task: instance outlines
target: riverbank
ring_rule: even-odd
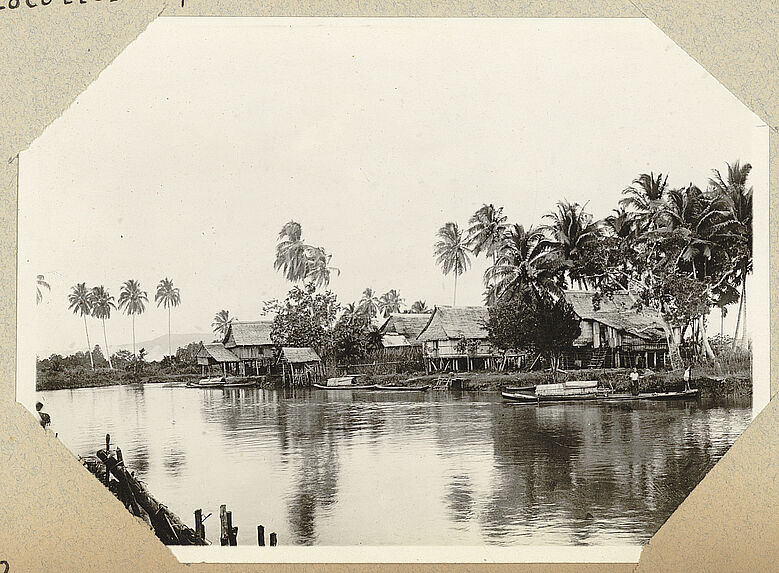
[[[161,383],[180,382],[184,384],[189,381],[199,379],[198,375],[186,373],[169,373],[141,375],[121,370],[104,368],[92,369],[81,369],[52,373],[38,374],[36,381],[36,392],[44,391],[114,386],[136,384]]]

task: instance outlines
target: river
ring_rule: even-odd
[[[167,384],[148,384],[45,392],[41,395],[61,440],[77,455],[94,455],[110,432],[113,444],[121,447],[127,466],[144,482],[155,497],[191,525],[195,508],[215,514],[206,521],[207,537],[218,545],[218,507],[226,503],[238,528],[238,543],[256,545],[256,524],[278,534],[279,545],[594,545],[645,544],[751,421],[750,398],[674,402],[574,403],[534,406],[503,403],[497,392],[376,393],[301,389],[283,392],[253,388],[200,390]]]

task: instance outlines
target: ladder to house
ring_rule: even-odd
[[[606,357],[608,349],[603,347],[596,349],[594,349],[587,368],[602,368]]]

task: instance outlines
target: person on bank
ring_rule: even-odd
[[[636,367],[634,367],[630,373],[631,387],[631,393],[634,395],[638,395],[639,391],[639,379],[640,377]]]
[[[51,419],[50,415],[42,410],[43,406],[42,402],[36,402],[36,409],[39,419],[40,424],[44,430],[48,428],[51,424]]]
[[[683,375],[684,385],[685,385],[684,389],[689,390],[690,388],[691,372],[692,365],[690,364],[686,369]]]

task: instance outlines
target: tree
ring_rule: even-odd
[[[507,228],[507,217],[502,213],[503,207],[496,208],[491,204],[485,204],[474,213],[469,220],[466,243],[476,257],[483,252],[489,257],[493,257],[494,266],[498,252],[502,245]]]
[[[36,276],[36,304],[40,304],[43,299],[42,289],[45,289],[50,292],[51,289],[49,283],[45,279],[44,275],[40,274]]]
[[[413,303],[410,309],[409,313],[425,314],[433,312],[428,308],[425,301],[419,300]]]
[[[120,289],[120,295],[118,299],[118,307],[128,315],[132,317],[132,325],[133,355],[136,355],[135,320],[135,316],[142,314],[145,310],[145,305],[148,301],[147,292],[141,289],[140,284],[137,280],[130,279],[124,282]]]
[[[587,278],[577,267],[584,249],[588,244],[600,237],[599,223],[593,221],[592,215],[585,212],[583,207],[576,203],[571,203],[567,201],[559,201],[555,212],[548,213],[543,217],[552,221],[540,229],[550,235],[549,243],[557,254],[562,264],[568,268],[568,275],[572,284],[575,280],[583,287],[587,287]]]
[[[94,358],[94,362],[97,368],[104,368],[110,364],[106,359],[104,355],[100,346],[96,344],[93,349],[91,353]]]
[[[223,339],[226,335],[229,327],[235,319],[233,316],[233,318],[229,317],[229,311],[225,310],[220,310],[214,317],[214,321],[211,325],[215,334],[219,334]]]
[[[742,239],[734,250],[733,267],[739,279],[735,287],[741,286],[741,292],[733,345],[737,345],[739,327],[742,326],[741,344],[746,344],[746,301],[747,291],[746,286],[747,276],[752,270],[753,248],[753,232],[752,228],[753,212],[753,187],[747,188],[747,179],[752,167],[748,162],[742,166],[738,160],[731,164],[727,164],[728,170],[727,181],[717,169],[713,170],[714,177],[709,180],[710,188],[719,201],[723,201],[738,229]]]
[[[400,297],[399,292],[394,289],[392,289],[380,296],[378,303],[378,311],[386,316],[387,316],[391,313],[395,313],[400,312],[401,307],[404,303],[403,299]]]
[[[373,288],[368,287],[363,292],[361,299],[358,304],[357,311],[371,319],[376,317],[379,309],[379,300],[372,289]]]
[[[331,328],[338,310],[338,306],[335,295],[331,292],[317,293],[314,285],[309,283],[300,288],[296,286],[288,294],[273,322],[270,336],[275,345],[280,346],[305,347],[312,347],[321,355],[329,351]]]
[[[173,356],[172,352],[171,335],[171,308],[179,306],[181,301],[179,288],[175,287],[172,281],[166,277],[159,282],[155,296],[155,301],[158,308],[162,306],[168,311],[169,341],[169,356]]]
[[[620,205],[625,208],[630,208],[641,217],[649,221],[653,220],[656,213],[661,205],[667,185],[668,175],[659,174],[655,177],[653,171],[649,174],[643,173],[637,178],[633,180],[632,185],[623,190],[623,195],[627,196],[620,201]]]
[[[107,341],[107,337],[105,321],[110,318],[111,310],[117,309],[113,297],[104,286],[100,285],[92,288],[91,294],[92,306],[92,316],[102,321],[104,335],[104,339],[109,368],[113,369],[109,347]]]
[[[304,278],[312,283],[317,287],[327,287],[330,282],[331,272],[335,271],[340,276],[340,270],[329,265],[332,255],[326,253],[324,249],[320,247],[312,247],[308,246],[305,251],[306,259],[306,273]]]
[[[516,224],[509,229],[498,253],[496,263],[485,271],[485,285],[493,284],[488,301],[489,305],[502,298],[511,298],[516,294],[529,289],[539,295],[550,293],[558,294],[562,292],[563,279],[557,254],[544,238],[542,233],[531,228],[526,231],[522,225]]]
[[[531,346],[547,358],[552,368],[552,379],[556,381],[562,353],[571,348],[573,341],[581,335],[580,321],[573,308],[562,296],[556,299],[550,296],[537,296],[534,292],[527,290],[510,300],[501,301],[489,308],[489,318],[486,326],[489,340],[499,348],[506,350],[517,350]]]
[[[437,234],[438,240],[434,245],[434,253],[437,263],[442,269],[444,275],[448,275],[450,272],[454,274],[454,284],[453,305],[456,306],[457,278],[465,272],[470,265],[469,248],[466,244],[461,231],[456,223],[449,222],[440,228]]]
[[[291,220],[283,226],[278,236],[278,242],[276,248],[276,258],[274,264],[274,269],[282,271],[286,279],[293,283],[305,280],[308,271],[307,267],[306,246],[302,240],[302,228],[300,224]]]
[[[88,327],[86,317],[92,315],[92,304],[91,293],[87,288],[84,283],[79,283],[71,288],[71,292],[68,296],[69,308],[73,313],[79,315],[83,318],[91,367],[95,369],[89,338]]]

